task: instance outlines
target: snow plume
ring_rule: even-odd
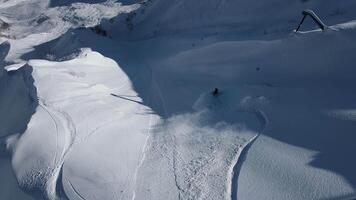
[[[230,110],[222,104],[218,106],[213,105],[222,99],[203,95],[197,102],[198,104],[204,102],[207,107],[199,106],[199,109],[191,113],[185,113],[173,116],[166,120],[153,131],[145,162],[141,168],[139,174],[139,186],[138,199],[146,198],[144,199],[230,199],[231,195],[231,182],[233,174],[233,167],[236,163],[242,150],[250,140],[256,136],[258,133],[246,126],[251,121],[259,122],[254,114],[235,110]],[[233,115],[237,117],[232,119],[227,116]],[[210,100],[200,100],[210,98]]]
[[[173,168],[175,176],[175,181],[179,191],[179,195],[181,199],[221,199],[229,197],[226,185],[230,180],[229,169],[235,158],[240,152],[244,143],[248,141],[248,132],[242,125],[229,124],[223,121],[219,121],[209,126],[210,116],[214,115],[208,110],[204,110],[191,114],[186,114],[175,116],[169,119],[164,132],[168,132],[173,139],[172,151],[173,155]]]

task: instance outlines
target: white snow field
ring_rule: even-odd
[[[150,199],[154,200],[181,199],[248,199],[356,199],[356,147],[355,143],[356,117],[356,71],[355,67],[356,7],[354,0],[335,1],[331,0],[272,0],[268,1],[186,0],[33,0],[0,0],[0,162],[0,199],[9,200],[26,199],[86,199]],[[303,9],[313,9],[328,27],[325,31],[319,30],[308,17],[298,34],[294,31],[302,17]],[[216,88],[220,89],[216,96],[211,92]]]
[[[73,199],[84,196],[107,199],[120,199],[130,197],[134,187],[138,164],[142,158],[149,132],[159,118],[147,107],[141,104],[140,99],[132,89],[130,81],[126,75],[122,72],[116,62],[90,50],[84,50],[76,59],[59,63],[39,60],[30,60],[29,65],[33,67],[32,74],[34,78],[39,100],[39,105],[28,126],[27,130],[21,137],[13,154],[13,166],[21,187],[32,192],[37,192],[46,198],[55,199],[58,191],[57,184],[63,184],[63,189],[69,199]],[[125,190],[122,194],[117,190]],[[61,180],[57,179],[61,175]]]

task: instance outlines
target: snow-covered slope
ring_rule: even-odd
[[[251,128],[261,126],[253,114],[245,114],[237,111],[239,104],[227,107],[220,111],[220,102],[207,102],[205,95],[195,104],[196,114],[173,117],[156,130],[152,128],[159,118],[148,108],[142,105],[142,101],[132,89],[130,82],[114,61],[104,58],[100,54],[86,50],[76,59],[59,63],[39,60],[30,60],[29,64],[32,68],[39,101],[39,106],[28,125],[26,132],[20,137],[13,152],[13,166],[21,188],[39,198],[55,199],[62,197],[61,190],[69,199],[84,198],[122,199],[135,198],[165,198],[157,196],[165,185],[168,194],[185,198],[208,197],[212,199],[229,197],[230,191],[225,184],[231,181],[232,166],[244,144],[256,135],[241,124],[245,120],[252,121]],[[240,126],[226,124],[223,119],[233,116],[238,117],[235,121]],[[144,171],[160,166],[162,169],[153,174]],[[158,186],[142,184],[154,180],[161,182]],[[179,186],[178,194],[172,193],[174,186]],[[147,91],[150,95],[155,96],[156,91]],[[164,174],[165,170],[173,168],[173,171]],[[153,137],[149,139],[150,131],[154,131]],[[158,158],[151,161],[145,157]],[[147,146],[147,142],[158,145]],[[151,78],[147,84],[152,85]],[[169,182],[173,178],[175,182]]]
[[[30,86],[33,81],[30,75],[31,71],[27,66],[15,72],[8,72],[3,68],[5,63],[3,61],[8,52],[10,47],[9,43],[4,42],[0,46],[1,63],[0,66],[0,119],[1,123],[0,130],[0,186],[0,199],[32,199],[19,189],[11,164],[11,159],[10,154],[21,132],[24,132],[37,104],[35,99],[34,88]]]
[[[298,22],[301,20],[301,12],[305,9],[314,9],[321,18],[326,21],[327,25],[337,24],[356,19],[354,0],[335,1],[331,0],[278,0],[262,1],[254,0],[233,1],[225,0],[173,0],[169,1],[163,0],[148,0],[136,11],[121,19],[116,21],[115,28],[110,29],[110,32],[116,33],[120,37],[127,37],[132,39],[139,38],[148,38],[160,35],[174,35],[178,32],[183,32],[187,34],[194,35],[203,33],[206,35],[217,34],[217,35],[230,33],[236,37],[252,38],[257,36],[272,35],[276,35],[281,36],[287,34],[297,27]],[[129,30],[129,32],[123,31],[121,30]]]
[[[67,195],[71,200],[77,196],[76,191],[80,191],[84,196],[91,195],[105,199],[130,198],[135,176],[136,165],[142,157],[141,153],[148,136],[150,127],[154,125],[158,117],[151,113],[150,109],[140,104],[140,100],[132,89],[130,82],[115,62],[97,53],[85,50],[77,59],[65,62],[56,63],[38,60],[30,60],[29,65],[33,67],[33,75],[39,98],[39,105],[29,124],[27,129],[20,139],[13,154],[13,166],[20,185],[24,189],[40,197],[52,199],[59,195],[57,186],[62,184]],[[118,189],[128,192],[115,194]],[[107,181],[116,183],[105,185]],[[101,182],[103,187],[97,187]]]
[[[268,2],[212,0],[150,0],[144,1],[128,0],[119,2],[98,0],[34,1],[9,0],[0,2],[1,41],[8,41],[11,47],[4,42],[0,49],[4,56],[9,52],[0,71],[0,113],[1,118],[0,135],[1,175],[11,180],[10,190],[0,187],[0,198],[28,198],[14,183],[18,182],[21,189],[37,199],[295,199],[352,199],[355,195],[356,181],[354,152],[356,148],[353,144],[355,137],[355,72],[354,65],[356,4],[353,0],[337,1],[328,0],[298,1],[273,0]],[[318,30],[308,20],[300,33],[293,32],[302,16],[301,11],[306,8],[314,9],[329,27],[325,32]],[[211,92],[216,86],[220,92],[214,96]],[[10,172],[10,158],[15,177]]]
[[[292,35],[281,40],[271,41],[205,41],[215,39],[207,37],[202,41],[198,38],[191,38],[178,40],[170,39],[153,39],[148,42],[142,42],[138,45],[147,56],[145,61],[149,64],[162,88],[162,94],[165,98],[167,107],[171,108],[171,112],[188,109],[185,105],[193,104],[195,94],[207,88],[222,87],[228,92],[232,92],[240,96],[235,101],[247,102],[252,100],[252,108],[263,111],[269,122],[263,133],[269,137],[262,136],[253,143],[245,158],[240,171],[238,166],[237,198],[243,199],[317,199],[354,196],[355,182],[353,153],[355,149],[352,143],[356,126],[352,118],[346,117],[346,121],[339,121],[345,117],[335,118],[332,110],[353,110],[354,88],[355,81],[353,64],[355,60],[351,54],[356,50],[353,44],[355,29],[344,32],[333,31],[326,33],[319,32],[301,35]],[[181,96],[187,97],[183,103],[175,100]],[[154,43],[156,51],[146,51],[151,48]],[[262,97],[262,101],[256,101],[252,99]],[[154,52],[164,52],[163,56]],[[195,47],[190,46],[195,43]]]

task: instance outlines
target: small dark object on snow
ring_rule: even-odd
[[[212,96],[218,96],[219,94],[219,89],[217,88],[215,88],[212,94],[214,95]]]
[[[257,66],[256,71],[260,71],[260,67],[258,67]]]

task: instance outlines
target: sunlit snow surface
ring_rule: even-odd
[[[244,2],[189,0],[175,1],[161,0],[140,2],[128,0],[124,4],[114,1],[55,1],[37,0],[31,1],[12,0],[0,2],[0,19],[11,25],[1,31],[1,41],[9,41],[0,46],[1,60],[0,79],[0,123],[0,185],[0,198],[14,199],[153,199],[352,199],[355,195],[356,176],[354,171],[356,164],[354,157],[355,100],[354,39],[355,35],[355,3],[350,0],[341,2],[301,1]],[[318,9],[330,28],[325,32],[312,29],[293,33],[300,11],[306,7]],[[107,31],[107,38],[87,28],[97,25]],[[210,92],[217,86],[221,92],[216,96]],[[19,187],[29,195],[22,193]]]
[[[263,128],[255,115],[239,110],[240,104],[228,105],[226,94],[216,99],[210,94],[202,95],[195,106],[196,113],[173,116],[165,121],[161,121],[159,116],[146,106],[142,105],[141,100],[133,90],[130,80],[114,61],[88,49],[82,52],[77,59],[63,62],[53,62],[42,60],[30,60],[28,64],[34,69],[32,73],[37,91],[39,105],[26,130],[17,143],[13,153],[13,166],[21,188],[37,197],[53,199],[59,197],[58,187],[62,187],[67,197],[71,199],[81,198],[90,199],[100,198],[105,199],[128,199],[132,198],[161,199],[180,197],[184,199],[206,198],[211,199],[230,198],[230,184],[232,176],[232,168],[242,148],[257,132],[249,131],[244,123],[250,123],[252,127]],[[236,117],[233,124],[224,122],[225,117]]]
[[[131,196],[136,168],[148,136],[150,127],[154,124],[158,117],[148,108],[138,103],[140,99],[132,89],[130,82],[115,62],[97,53],[86,50],[75,60],[59,63],[37,60],[30,60],[29,65],[33,67],[33,75],[39,99],[39,105],[28,126],[26,131],[18,143],[13,158],[13,165],[21,187],[31,192],[37,192],[50,198],[55,198],[57,179],[61,170],[64,189],[69,197],[73,196],[72,192],[78,190],[89,196],[94,195],[106,199]],[[114,97],[113,93],[121,96],[128,97],[134,101],[127,100]],[[127,191],[124,193],[113,195],[118,189]]]

